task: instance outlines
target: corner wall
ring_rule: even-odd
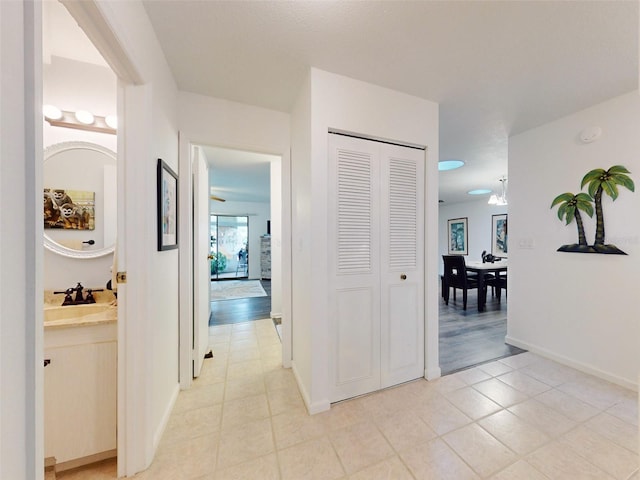
[[[0,220],[5,227],[0,232],[0,356],[0,479],[41,479],[43,475],[44,446],[43,439],[43,329],[42,246],[43,224],[37,213],[42,209],[42,141],[41,113],[42,97],[41,2],[13,1],[0,3],[0,129],[2,136],[0,143],[0,200],[7,208],[0,209]]]
[[[637,92],[632,92],[513,137],[509,140],[509,226],[510,230],[508,342],[533,351],[631,388],[637,388],[639,359],[638,346],[640,307],[636,297],[640,248],[640,190],[640,98]],[[621,187],[617,201],[602,197],[607,243],[613,243],[626,252],[628,256],[556,252],[562,244],[577,243],[577,230],[575,222],[568,226],[558,220],[556,208],[550,209],[551,201],[563,192],[579,193],[581,179],[590,169],[611,167],[618,164],[627,166],[636,185],[635,194]],[[585,144],[579,140],[580,131],[591,126],[601,126],[603,134],[596,142]],[[587,242],[593,245],[596,220],[584,215]]]

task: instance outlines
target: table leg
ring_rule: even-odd
[[[484,285],[485,281],[484,276],[484,272],[480,271],[479,273],[478,271],[478,311],[481,312],[484,310],[484,304],[485,296],[483,292],[484,292]]]

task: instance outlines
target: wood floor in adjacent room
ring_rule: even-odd
[[[458,290],[457,301],[454,301],[452,292],[448,306],[440,297],[439,320],[439,342],[440,364],[443,376],[466,368],[493,360],[524,352],[522,349],[506,344],[505,339],[507,332],[507,301],[504,291],[500,302],[488,292],[486,307],[483,312],[477,312],[477,294],[475,290],[470,290],[468,295],[467,310],[463,310],[462,292]]]
[[[262,286],[267,294],[267,296],[261,297],[255,297],[227,300],[220,300],[211,302],[211,314],[209,322],[210,326],[239,323],[249,321],[270,318],[271,310],[271,280],[260,280]]]

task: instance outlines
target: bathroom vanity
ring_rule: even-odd
[[[111,303],[115,299],[110,292],[101,292],[96,298],[96,304],[60,306],[62,297],[45,293],[44,323],[44,357],[46,366],[44,372],[45,457],[55,457],[59,471],[116,456],[116,435],[117,335],[117,307]]]

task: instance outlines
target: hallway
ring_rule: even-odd
[[[510,480],[518,477],[533,480],[574,478],[629,479],[637,467],[638,415],[636,393],[527,352],[447,376],[433,382],[418,380],[401,386],[334,405],[329,412],[308,416],[291,371],[280,368],[280,344],[271,320],[210,327],[215,357],[204,362],[203,373],[191,390],[181,392],[152,467],[134,478],[159,480],[252,479],[347,479],[358,480],[385,479],[479,479]],[[96,470],[59,475],[59,478],[100,480],[114,477]]]
[[[252,478],[269,479],[335,479],[416,478],[451,479],[481,478],[514,479],[518,472],[526,478],[564,478],[570,472],[584,478],[627,478],[638,467],[636,394],[526,352],[431,382],[419,380],[393,389],[334,405],[330,412],[308,417],[291,371],[280,368],[280,346],[270,319],[255,322],[210,328],[216,358],[206,361],[204,373],[192,391],[182,392],[153,467],[136,478],[190,480]]]

